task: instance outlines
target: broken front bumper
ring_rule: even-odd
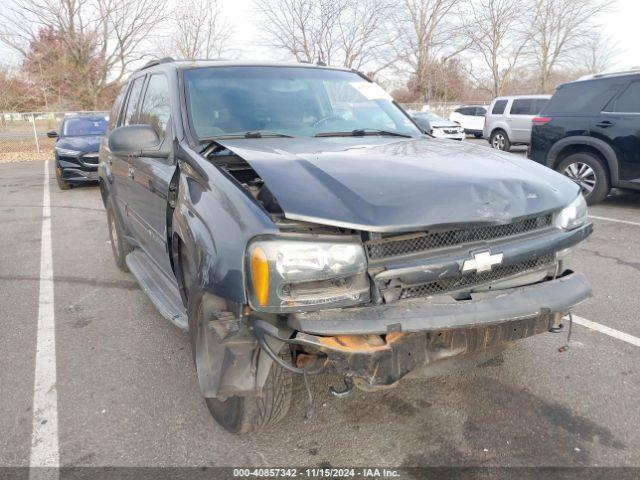
[[[591,296],[591,288],[584,275],[568,271],[557,279],[497,292],[473,293],[472,300],[458,301],[435,298],[407,300],[388,305],[340,309],[295,314],[288,316],[288,326],[297,332],[290,342],[302,346],[306,352],[318,352],[326,356],[326,363],[341,373],[355,378],[363,388],[374,388],[393,384],[412,371],[444,360],[503,349],[515,341],[547,331],[575,306]]]

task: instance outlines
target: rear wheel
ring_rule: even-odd
[[[274,363],[265,382],[262,396],[258,397],[231,396],[224,400],[213,398],[205,398],[206,404],[215,421],[230,433],[246,433],[259,431],[282,420],[289,411],[292,394],[292,373]],[[180,271],[186,295],[190,338],[194,362],[198,376],[209,374],[208,370],[211,359],[211,353],[215,354],[215,348],[224,348],[217,342],[211,340],[212,333],[203,314],[202,293],[198,286],[196,269],[183,244],[179,244]],[[284,362],[291,363],[291,355],[288,351],[282,355]]]
[[[122,234],[122,229],[114,212],[110,199],[106,203],[106,209],[109,233],[114,259],[117,267],[124,272],[128,272],[129,270],[126,264],[126,256],[133,250],[124,238]]]
[[[483,134],[478,132],[479,133],[474,133],[474,137],[477,138],[482,138]]]
[[[56,179],[58,186],[61,190],[69,190],[71,187],[70,183],[63,179],[62,176],[62,169],[57,164],[55,170]]]
[[[491,135],[490,139],[490,143],[493,148],[498,149],[504,151],[510,151],[511,145],[509,139],[505,131],[501,130],[495,130]]]
[[[610,185],[605,167],[601,160],[594,154],[587,152],[581,152],[568,156],[557,165],[556,170],[572,180],[579,186],[584,197],[588,204],[595,204],[600,202],[605,199],[610,190]]]

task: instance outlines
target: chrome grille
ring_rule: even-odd
[[[551,267],[555,262],[555,255],[551,254],[520,263],[509,265],[502,265],[495,267],[490,271],[480,273],[474,272],[457,277],[432,282],[419,285],[408,286],[401,288],[400,299],[412,298],[433,295],[462,290],[508,278],[517,275],[531,272],[541,270],[545,267]]]
[[[419,253],[439,248],[456,246],[474,242],[498,239],[538,230],[550,226],[552,221],[552,214],[546,214],[541,216],[531,217],[507,224],[475,227],[466,229],[426,232],[419,232],[412,234],[372,240],[365,243],[368,257],[373,260]]]

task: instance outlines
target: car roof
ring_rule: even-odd
[[[616,72],[603,73],[583,76],[572,82],[568,82],[558,85],[557,89],[567,85],[584,82],[589,82],[606,80],[614,78],[623,79],[627,78],[629,79],[640,78],[640,69],[632,69],[632,70]]]
[[[335,70],[358,73],[362,76],[364,75],[356,70],[340,67],[328,66],[320,63],[315,64],[304,62],[279,62],[240,60],[210,59],[198,59],[194,60],[176,59],[167,57],[165,58],[151,61],[136,71],[137,72],[155,69],[169,68],[170,69],[184,70],[196,68],[217,67],[272,67],[309,68],[329,70]]]
[[[526,94],[522,95],[510,95],[498,97],[497,97],[492,101],[494,102],[498,100],[520,99],[531,98],[538,98],[547,99],[551,98],[552,95],[548,94],[531,94],[529,95]]]

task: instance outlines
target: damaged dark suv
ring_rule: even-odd
[[[116,266],[131,271],[162,315],[189,333],[199,384],[211,413],[222,426],[233,432],[255,431],[284,418],[291,402],[293,376],[333,371],[343,376],[345,385],[332,391],[338,396],[348,394],[354,386],[366,390],[388,388],[404,378],[423,377],[484,361],[521,339],[550,330],[576,305],[591,295],[584,275],[563,269],[563,258],[593,231],[579,186],[556,172],[513,155],[468,144],[435,139],[421,133],[412,120],[381,88],[356,71],[304,64],[265,64],[210,61],[187,62],[168,59],[152,62],[134,74],[119,95],[111,114],[112,128],[100,149],[99,176]]]

